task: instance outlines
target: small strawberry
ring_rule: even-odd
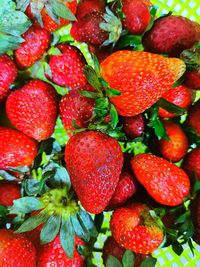
[[[186,154],[189,147],[187,136],[179,125],[173,122],[169,121],[163,121],[166,132],[169,138],[169,140],[161,139],[159,142],[159,149],[162,156],[168,160],[173,162],[177,162],[181,160]]]
[[[16,130],[4,127],[0,127],[0,145],[1,143],[0,150],[0,169],[8,169],[8,167],[30,166],[33,162],[37,154],[38,146],[36,142],[28,137],[24,134]]]
[[[39,140],[43,140],[49,138],[53,132],[56,123],[58,106],[57,101],[57,96],[56,92],[52,86],[42,81],[38,80],[32,80],[25,85],[21,88],[11,93],[7,100],[6,105],[6,111],[9,118],[11,122],[16,128],[32,138]]]
[[[193,71],[188,71],[186,72],[185,81],[184,83],[190,88],[194,89],[195,90],[200,90],[200,72],[196,70],[191,70]]]
[[[82,19],[85,15],[92,13],[94,11],[99,11],[103,12],[105,7],[105,1],[103,0],[81,0],[77,8],[77,11],[76,16],[78,20]]]
[[[189,153],[187,154],[184,160],[183,167],[183,168],[186,172],[191,178],[195,176],[195,173],[200,181],[200,147],[198,147],[194,149]]]
[[[36,26],[32,26],[27,32],[25,32],[22,36],[25,42],[21,43],[20,47],[16,49],[14,53],[16,62],[19,68],[23,69],[32,66],[36,61],[40,59],[48,48],[49,46],[51,37],[49,33],[44,29],[40,28],[41,27],[34,25]]]
[[[124,207],[116,209],[112,215],[110,224],[110,228],[113,236],[119,245],[136,253],[149,254],[159,247],[163,240],[164,236],[162,229],[160,229],[155,220],[151,218],[149,212],[149,208],[144,204],[138,203],[134,203],[128,207]]]
[[[7,181],[0,181],[0,205],[8,206],[12,206],[13,205],[13,201],[20,198],[21,196],[21,188],[19,184],[15,182]]]
[[[84,74],[83,72],[83,68],[85,64],[85,60],[80,52],[76,47],[65,44],[61,44],[56,47],[61,51],[61,55],[51,55],[50,57],[49,64],[51,72],[52,77],[50,78],[54,83],[59,85],[68,87],[72,89],[83,87],[86,83],[86,79]]]
[[[139,114],[139,115],[132,117],[124,117],[123,120],[123,129],[126,134],[129,138],[134,138],[139,137],[144,133],[145,123],[144,118],[142,114]]]
[[[9,86],[13,83],[16,78],[17,74],[17,70],[15,65],[9,56],[5,55],[1,55],[0,58],[0,102],[8,95],[9,91]]]
[[[120,175],[123,163],[123,155],[120,146],[116,140],[108,135],[93,131],[84,132],[78,133],[71,137],[66,146],[65,155],[66,166],[69,172],[72,184],[83,207],[89,212],[97,214],[105,210],[116,188]]]
[[[186,125],[191,127],[195,130],[197,135],[200,136],[200,118],[199,120],[200,116],[200,100],[198,101],[192,106],[191,107],[188,112],[188,116],[186,121]]]
[[[17,234],[14,234],[13,230],[4,229],[0,229],[0,266],[3,267],[27,267],[27,259],[28,261],[28,266],[31,267],[36,267],[36,251],[34,246],[33,245],[25,236]]]
[[[190,191],[190,181],[186,173],[180,168],[166,160],[157,156],[149,154],[140,154],[132,158],[131,163],[132,169],[135,175],[138,180],[145,188],[152,198],[161,204],[171,206],[176,206],[180,204],[184,201],[184,197],[188,195]]]
[[[181,85],[167,91],[162,97],[173,104],[185,109],[188,109],[191,104],[192,104],[193,96],[192,90],[191,90],[187,87],[185,85]],[[159,110],[159,116],[163,118],[172,118],[177,116],[179,116],[174,113],[171,113],[167,111],[160,107]]]

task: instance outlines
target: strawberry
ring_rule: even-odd
[[[165,16],[156,20],[153,27],[144,35],[143,42],[146,51],[162,54],[167,54],[171,56],[179,56],[181,52],[185,49],[191,48],[194,44],[200,40],[200,26],[196,23],[184,17],[171,15],[172,16]]]
[[[20,198],[21,196],[21,189],[20,185],[15,182],[7,181],[0,181],[0,205],[8,206],[12,206],[13,205],[13,201]]]
[[[12,266],[19,267],[27,267],[27,259],[28,261],[28,266],[32,267],[36,267],[36,251],[34,246],[33,245],[25,236],[17,234],[14,234],[13,230],[4,229],[0,229],[0,266],[3,267],[14,267]]]
[[[132,158],[131,163],[132,169],[135,175],[138,180],[145,188],[152,198],[161,204],[171,206],[176,206],[180,204],[184,201],[184,197],[188,195],[190,191],[190,181],[186,173],[180,168],[166,160],[157,156],[149,154],[140,154]]]
[[[105,7],[105,1],[103,0],[81,0],[77,8],[77,11],[76,16],[78,20],[82,19],[85,15],[92,13],[94,11],[99,11],[103,12]]]
[[[151,2],[148,0],[122,0],[122,10],[125,16],[123,20],[123,25],[130,33],[137,34],[142,34],[146,29],[150,22],[151,18],[150,10]]]
[[[189,153],[187,154],[184,160],[183,167],[183,168],[186,172],[191,178],[196,174],[199,180],[200,180],[200,147],[198,147],[194,149]]]
[[[56,47],[61,51],[61,55],[54,55],[50,56],[49,64],[52,76],[51,79],[53,82],[61,86],[65,86],[70,88],[73,89],[82,87],[86,84],[86,80],[85,76],[83,72],[83,68],[85,64],[85,60],[80,52],[76,47],[65,44],[61,44]]]
[[[173,122],[169,121],[163,121],[166,132],[169,138],[169,140],[161,139],[159,142],[159,149],[162,156],[168,160],[173,162],[177,162],[181,160],[186,154],[189,147],[187,136],[179,125]]]
[[[195,90],[200,90],[200,72],[196,70],[190,70],[192,71],[188,71],[186,72],[185,81],[184,83],[190,88],[194,89]]]
[[[88,46],[89,48],[90,53],[93,53],[97,58],[100,63],[107,57],[111,54],[111,49],[110,49],[106,46],[98,46],[90,45]]]
[[[83,207],[89,212],[97,214],[105,210],[116,188],[120,175],[123,163],[123,155],[120,146],[116,140],[108,135],[93,131],[86,132],[80,132],[71,137],[66,146],[65,154],[65,158],[67,169],[68,169],[73,187],[76,192]]]
[[[168,101],[182,108],[188,109],[191,104],[193,99],[193,95],[192,90],[191,90],[187,87],[185,85],[181,85],[167,91],[162,97]],[[172,118],[178,116],[177,114],[171,113],[167,111],[162,108],[159,108],[159,116],[163,118]]]
[[[8,95],[9,91],[9,86],[13,83],[16,78],[17,74],[17,70],[15,65],[9,56],[5,55],[1,55],[0,58],[0,102]]]
[[[94,99],[88,98],[81,96],[78,90],[73,90],[64,96],[63,96],[60,102],[60,113],[61,119],[64,125],[65,130],[70,134],[70,130],[71,131],[76,129],[72,126],[74,120],[77,126],[81,127],[79,128],[84,128],[88,126],[89,124],[89,119],[92,117],[94,109],[95,103]]]
[[[200,244],[200,195],[198,195],[194,202],[193,213],[194,226],[195,234],[194,232],[194,237],[193,237],[196,243]]]
[[[37,140],[42,140],[46,139],[50,137],[54,130],[55,125],[57,117],[57,96],[56,92],[52,86],[42,81],[38,80],[32,80],[25,85],[21,88],[11,93],[7,100],[6,105],[6,111],[9,118],[12,124],[18,129],[27,135]]]
[[[164,236],[162,231],[159,227],[154,219],[152,219],[149,213],[149,208],[145,204],[139,203],[134,203],[128,207],[124,207],[116,209],[112,215],[110,223],[110,228],[113,236],[119,245],[136,253],[149,254],[159,247],[163,240]]]
[[[198,136],[200,136],[200,118],[199,120],[200,116],[200,100],[198,101],[192,106],[191,107],[188,112],[188,116],[186,121],[186,125],[192,127],[195,131]]]
[[[16,62],[18,67],[22,69],[32,66],[36,61],[40,59],[48,48],[49,46],[51,37],[49,33],[44,29],[40,28],[40,27],[35,25],[35,26],[30,27],[27,32],[25,32],[22,36],[25,42],[21,43],[20,47],[16,49],[14,53]]]
[[[0,127],[0,145],[1,143],[0,150],[0,169],[8,169],[8,167],[30,166],[33,162],[37,154],[38,146],[36,142],[28,137],[22,133],[16,130],[4,127]]]
[[[182,75],[185,70],[185,65],[182,60],[166,58],[159,55],[153,54],[146,52],[140,52],[124,50],[125,51],[117,51],[106,58],[101,64],[101,73],[103,78],[109,83],[110,87],[117,89],[121,92],[120,96],[111,97],[110,100],[115,106],[119,114],[126,117],[136,116],[150,107],[171,87],[175,80]]]
[[[142,114],[139,114],[139,115],[131,117],[124,117],[123,120],[123,129],[126,134],[129,138],[134,138],[139,137],[144,133],[145,123],[144,118]]]

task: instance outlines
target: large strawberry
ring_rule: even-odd
[[[78,133],[72,136],[66,146],[65,155],[66,166],[69,172],[72,184],[83,207],[89,212],[97,214],[105,210],[116,188],[120,175],[123,163],[123,155],[120,147],[117,141],[108,135],[93,131],[84,132]]]
[[[35,248],[31,242],[26,238],[22,235],[16,234],[14,234],[13,230],[1,229],[0,232],[0,266],[3,267],[27,267],[27,260],[28,262],[28,266],[32,267],[36,267],[36,252]]]
[[[77,8],[77,11],[76,16],[78,20],[82,18],[86,15],[92,13],[94,11],[102,11],[103,13],[105,6],[105,1],[103,0],[81,0]]]
[[[185,69],[185,65],[182,60],[176,59],[166,58],[159,55],[153,54],[146,52],[138,52],[125,50],[116,52],[107,57],[101,64],[101,73],[103,78],[108,82],[111,87],[121,91],[121,96],[110,97],[111,101],[115,106],[119,114],[123,116],[134,116],[141,113],[153,105],[172,85],[183,73]]]
[[[9,118],[13,125],[18,129],[27,135],[37,140],[41,140],[46,139],[53,133],[57,117],[58,105],[57,100],[57,96],[56,92],[52,86],[42,81],[38,80],[32,80],[25,85],[21,88],[11,93],[7,100],[6,105],[6,111]]]
[[[152,197],[154,199],[158,202],[164,205],[172,206],[176,206],[182,203],[185,197],[189,195],[190,189],[190,181],[186,173],[180,168],[166,160],[157,156],[149,154],[140,154],[132,158],[131,163],[132,168],[135,175],[139,182],[144,186],[147,191]]]
[[[157,249],[164,239],[164,235],[162,229],[158,226],[156,220],[152,219],[149,213],[149,208],[145,204],[139,203],[135,203],[128,207],[124,207],[116,209],[113,214],[111,219],[110,226],[111,231],[114,238],[119,245],[136,253],[147,254],[152,253],[156,249]]]
[[[9,167],[11,167],[28,166],[32,164],[37,154],[38,146],[36,142],[28,137],[24,134],[16,130],[4,127],[0,127],[0,145],[1,143],[0,150],[0,169],[6,169]]]
[[[13,201],[20,198],[21,196],[21,188],[19,184],[15,182],[7,181],[0,181],[0,205],[8,206],[12,206],[13,205]]]
[[[200,136],[200,118],[199,120],[200,116],[200,100],[198,101],[192,106],[191,107],[188,112],[188,116],[186,121],[186,125],[192,127],[195,131],[198,136]]]
[[[15,65],[9,56],[5,55],[1,55],[0,58],[0,102],[7,96],[9,91],[9,87],[14,81],[17,75],[17,70]]]
[[[49,33],[44,29],[40,28],[40,26],[36,26],[36,25],[31,27],[28,31],[23,34],[22,37],[24,38],[24,42],[20,45],[20,47],[16,49],[14,53],[16,61],[18,67],[22,69],[25,68],[32,66],[37,60],[41,58],[49,46],[51,37]]]
[[[198,147],[194,149],[189,153],[187,154],[184,160],[183,168],[188,174],[192,179],[193,176],[194,178],[196,174],[198,178],[200,181],[200,147]]]

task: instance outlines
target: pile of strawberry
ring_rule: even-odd
[[[93,261],[94,253],[101,253],[106,267],[120,267],[155,266],[157,260],[150,255],[158,248],[172,245],[173,250],[180,256],[183,251],[182,244],[187,243],[193,252],[194,247],[193,239],[200,244],[200,102],[199,98],[200,82],[200,25],[186,18],[169,14],[158,18],[156,14],[157,8],[148,0],[79,0],[43,0],[1,0],[0,13],[0,184],[0,267],[69,267],[94,266]],[[62,147],[52,136],[59,116],[70,140]],[[78,41],[87,44],[93,60],[92,66],[87,64],[86,60],[77,46]],[[106,232],[111,233],[101,250],[97,245],[98,236]],[[59,35],[59,28],[71,24],[70,35]],[[105,229],[104,216],[111,213],[110,227]],[[60,89],[67,91],[66,95],[59,95]]]

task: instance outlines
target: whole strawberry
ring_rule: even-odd
[[[200,147],[198,147],[194,149],[189,153],[187,154],[184,160],[183,167],[183,168],[186,172],[192,179],[196,175],[200,181]]]
[[[198,136],[200,136],[200,118],[199,120],[200,116],[200,100],[198,101],[192,106],[191,107],[188,112],[188,116],[186,121],[186,125],[193,128]]]
[[[172,16],[166,16],[158,19],[155,23],[151,30],[144,34],[143,43],[146,51],[162,54],[167,54],[171,56],[179,56],[182,51],[186,49],[191,48],[196,42],[200,41],[200,26],[196,23],[184,17],[171,15]]]
[[[8,167],[30,166],[33,162],[37,154],[38,146],[36,142],[24,134],[16,130],[4,127],[0,127],[0,145],[1,143],[0,150],[0,169],[8,169]]]
[[[99,11],[103,12],[105,7],[105,1],[103,0],[81,0],[77,8],[76,16],[78,20],[82,18],[86,15],[92,13],[94,11]]]
[[[123,129],[126,134],[129,138],[134,138],[139,137],[144,133],[145,123],[144,118],[142,114],[139,114],[139,115],[132,117],[124,117],[123,120]]]
[[[108,135],[93,131],[86,132],[80,132],[71,137],[66,146],[65,154],[65,158],[67,169],[68,169],[73,187],[76,192],[83,207],[89,212],[97,214],[105,210],[116,188],[120,175],[123,163],[123,155],[120,146],[116,140]]]
[[[71,89],[79,88],[85,85],[86,84],[86,80],[85,76],[83,72],[83,68],[85,64],[85,60],[80,52],[76,47],[65,44],[61,44],[56,47],[61,51],[61,55],[54,55],[50,56],[49,64],[51,72],[51,76],[53,77],[49,78],[55,83],[61,86],[65,86],[70,88]]]
[[[22,69],[27,68],[33,65],[36,61],[40,59],[48,48],[50,43],[51,37],[49,33],[44,29],[40,28],[40,26],[36,25],[34,25],[25,32],[22,36],[25,42],[21,43],[20,47],[16,49],[14,53],[16,62],[18,67]]]
[[[7,100],[6,105],[6,111],[9,118],[11,122],[16,128],[32,138],[38,140],[42,140],[46,139],[50,137],[54,130],[55,125],[57,117],[58,109],[57,96],[56,92],[52,86],[42,81],[38,80],[32,80],[25,85],[21,88],[11,93]]]
[[[16,78],[17,74],[17,70],[15,65],[9,56],[5,55],[1,55],[0,58],[0,102],[8,95],[9,91],[9,86],[13,83]]]
[[[101,73],[103,78],[109,83],[110,87],[117,89],[121,92],[120,96],[111,97],[110,100],[115,106],[120,115],[129,117],[137,115],[141,113],[153,105],[166,91],[170,89],[175,80],[182,75],[185,70],[185,65],[182,60],[176,59],[166,58],[159,55],[153,54],[146,52],[140,52],[124,50],[116,52],[107,57],[101,64]]]
[[[13,205],[13,201],[20,198],[21,196],[21,188],[19,184],[15,182],[7,181],[0,181],[0,205],[8,206],[12,206]]]
[[[31,242],[26,238],[22,235],[16,234],[14,234],[13,230],[4,229],[0,229],[0,266],[3,267],[27,267],[27,259],[28,261],[28,266],[32,267],[36,267],[36,252],[35,248]]]
[[[190,88],[194,89],[195,90],[200,90],[200,72],[196,70],[190,70],[192,71],[187,71],[186,74],[184,83]]]
[[[171,206],[176,206],[182,203],[185,197],[189,195],[190,189],[190,181],[186,173],[180,168],[166,160],[157,156],[149,154],[140,154],[132,158],[131,163],[132,169],[135,175],[138,180],[145,188],[152,198],[161,204]]]
[[[112,215],[110,224],[110,228],[113,236],[119,245],[136,253],[149,254],[159,247],[163,240],[164,236],[162,229],[159,227],[154,219],[152,219],[149,213],[149,208],[145,204],[139,203],[134,203],[128,207],[124,207],[116,209]]]

